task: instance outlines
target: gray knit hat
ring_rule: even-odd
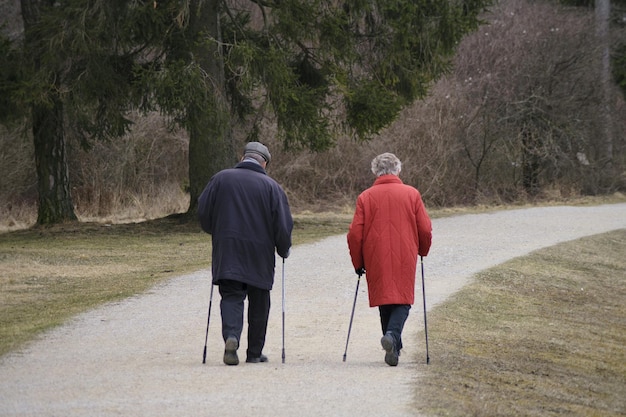
[[[244,154],[255,154],[259,155],[264,158],[264,159],[268,164],[271,159],[271,154],[266,146],[259,142],[249,142],[244,149]]]

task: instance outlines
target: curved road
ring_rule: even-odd
[[[281,271],[283,265],[278,264],[265,353],[269,356],[270,363],[229,367],[222,364],[223,343],[220,336],[219,293],[214,291],[207,361],[203,366],[202,359],[209,294],[209,271],[200,271],[173,279],[140,296],[93,310],[46,334],[23,350],[0,358],[0,416],[296,416],[411,416],[420,373],[425,367],[421,284],[417,277],[416,302],[405,328],[405,347],[397,368],[384,365],[377,309],[368,308],[365,279],[361,282],[346,363],[342,360],[357,279],[349,259],[344,235],[327,238],[320,242],[295,247],[285,265],[286,364],[281,363],[282,335]],[[439,304],[469,281],[474,273],[535,250],[565,241],[626,227],[626,203],[591,207],[545,207],[452,217],[433,220],[433,248],[425,260],[427,308]],[[436,366],[437,352],[430,352],[432,366]],[[245,336],[239,354],[245,357]]]

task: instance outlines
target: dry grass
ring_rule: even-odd
[[[425,377],[419,381],[417,392],[418,408],[422,413],[440,416],[624,416],[626,411],[626,283],[626,229],[555,246],[512,261],[477,275],[475,281],[428,315],[431,365],[425,368]]]
[[[210,264],[210,240],[194,225],[179,224],[174,218],[159,221],[122,225],[89,224],[85,223],[24,230],[0,235],[0,355],[15,349],[41,332],[61,323],[73,315],[105,302],[122,299],[143,291],[165,278],[203,268]]]

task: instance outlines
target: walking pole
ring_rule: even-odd
[[[285,258],[283,258],[282,275],[282,363],[285,364]]]
[[[345,350],[343,356],[343,362],[346,362],[346,359],[348,346],[350,335],[353,319],[355,308],[358,292],[360,281],[361,275],[363,274],[359,273],[358,276],[355,294],[350,320],[348,333],[347,337]]]
[[[211,310],[213,291],[214,286],[212,282],[211,281],[210,300],[208,309],[207,328],[206,326],[205,342],[203,354],[203,359],[202,363],[205,364],[206,362],[207,347],[208,335],[209,326]]]
[[[422,281],[423,297],[424,320],[425,335],[426,349],[426,363],[429,364],[430,358],[429,359],[428,338],[427,324],[426,301],[425,295],[424,278],[424,267],[423,258],[424,257],[420,256],[421,268]]]

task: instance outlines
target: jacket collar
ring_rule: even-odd
[[[266,171],[262,166],[257,163],[248,161],[242,161],[244,162],[240,162],[234,167],[236,168],[240,168],[252,170],[263,174],[267,175]]]
[[[386,174],[388,175],[383,175],[379,177],[377,177],[373,185],[388,184],[403,184],[402,180],[397,176],[392,174]]]

